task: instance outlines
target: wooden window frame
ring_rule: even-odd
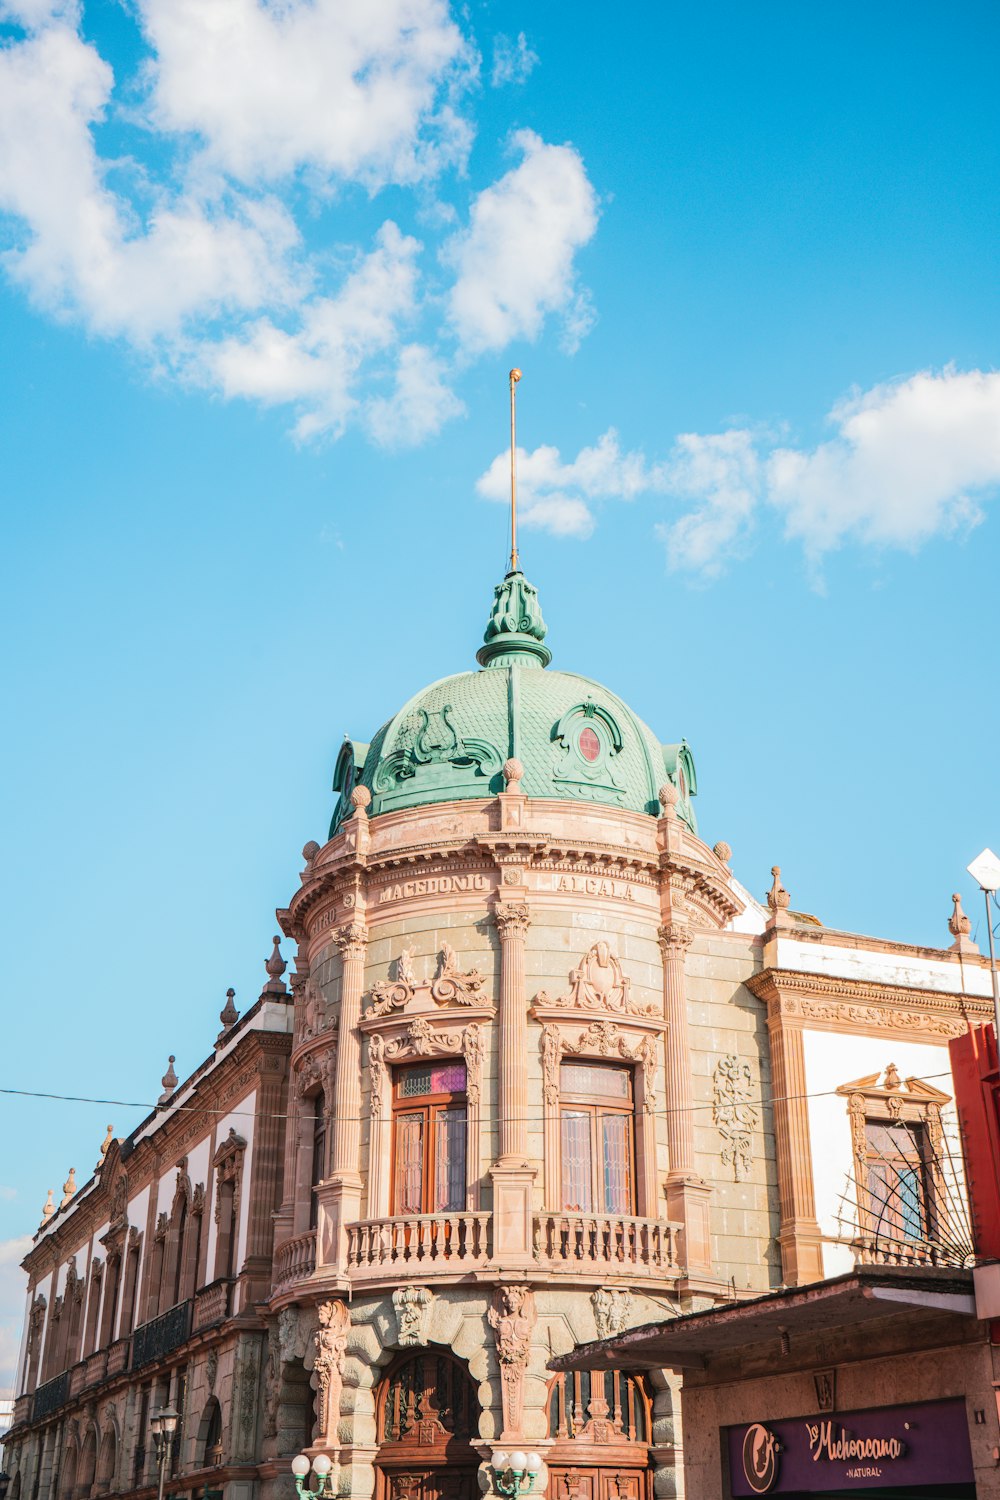
[[[586,1213],[610,1216],[638,1216],[638,1185],[636,1177],[636,1118],[635,1105],[636,1083],[634,1066],[627,1062],[585,1058],[564,1059],[560,1062],[559,1079],[559,1109],[560,1147],[563,1139],[563,1122],[567,1112],[588,1115],[590,1124],[592,1206],[586,1209],[561,1203],[559,1211],[563,1213]],[[600,1122],[608,1116],[622,1117],[627,1121],[627,1157],[629,1206],[625,1209],[611,1209],[603,1202],[605,1153]],[[613,1070],[626,1075],[628,1080],[628,1098],[619,1104],[612,1095],[570,1091],[563,1087],[563,1073],[568,1066],[593,1072]],[[567,1196],[561,1181],[563,1200]]]
[[[411,1059],[392,1068],[392,1122],[391,1147],[390,1215],[409,1218],[414,1212],[401,1210],[397,1201],[398,1127],[401,1116],[422,1114],[425,1121],[422,1142],[422,1200],[420,1215],[464,1212],[466,1207],[469,1145],[468,1138],[469,1123],[468,1070],[464,1058],[435,1057],[426,1061]],[[461,1108],[464,1114],[464,1139],[466,1159],[463,1175],[463,1202],[459,1208],[437,1210],[434,1206],[437,1160],[437,1117],[443,1110]],[[466,1087],[460,1092],[443,1092],[402,1098],[400,1094],[400,1080],[409,1069],[427,1066],[431,1068],[461,1066],[466,1074]]]

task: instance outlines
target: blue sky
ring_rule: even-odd
[[[669,741],[686,735],[697,757],[702,833],[731,842],[737,875],[762,894],[777,860],[796,904],[835,926],[943,945],[952,890],[960,890],[983,940],[980,904],[963,867],[986,843],[999,847],[994,650],[1000,463],[997,66],[1000,19],[995,6],[922,4],[608,7],[476,3],[459,12],[436,0],[265,8],[251,0],[137,0],[129,6],[0,0],[2,397],[7,731],[3,743],[7,990],[2,1085],[151,1101],[171,1051],[183,1075],[208,1052],[229,983],[243,1007],[258,994],[275,918],[295,886],[302,843],[325,834],[335,751],[345,731],[363,739],[422,682],[471,664],[503,555],[507,368],[519,364],[524,566],[540,589],[556,664],[609,682]],[[140,1112],[1,1098],[0,1278],[71,1164],[87,1177],[109,1118],[123,1134]],[[12,1347],[19,1306],[0,1331],[0,1364]],[[209,13],[218,27],[218,55],[198,28]]]

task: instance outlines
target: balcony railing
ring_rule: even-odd
[[[30,1420],[32,1409],[33,1397],[32,1393],[25,1393],[15,1399],[13,1412],[12,1425],[17,1427]]]
[[[952,1265],[956,1264],[953,1252],[946,1246],[934,1244],[924,1240],[904,1240],[880,1235],[872,1238],[858,1238],[852,1242],[858,1265],[921,1266]]]
[[[312,1274],[316,1261],[316,1232],[312,1230],[285,1242],[277,1248],[274,1258],[274,1286],[280,1287],[292,1282],[304,1279]]]
[[[659,1220],[630,1217],[562,1213],[536,1216],[534,1224],[534,1252],[536,1261],[551,1268],[580,1273],[589,1271],[618,1276],[635,1275],[678,1274],[675,1247],[675,1226]]]
[[[69,1398],[70,1371],[64,1372],[40,1386],[35,1391],[32,1406],[32,1420],[36,1421],[54,1411]]]
[[[229,1312],[230,1281],[225,1278],[220,1278],[197,1293],[194,1302],[193,1329],[197,1331],[223,1321]]]
[[[456,1276],[485,1267],[491,1252],[491,1215],[484,1213],[456,1213],[406,1217],[394,1217],[360,1222],[348,1227],[348,1263],[353,1280],[381,1279],[394,1272],[405,1273],[419,1270],[421,1275]]]
[[[137,1328],[132,1337],[132,1370],[138,1369],[155,1359],[167,1354],[186,1341],[191,1331],[192,1303],[190,1299],[177,1305],[155,1318]]]

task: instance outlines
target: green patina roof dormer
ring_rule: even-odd
[[[697,789],[693,759],[686,743],[662,745],[644,722],[613,692],[586,677],[550,669],[551,652],[544,642],[546,629],[535,587],[516,569],[497,584],[483,643],[476,655],[483,669],[453,674],[420,690],[375,735],[369,746],[346,738],[335,769],[334,790],[338,795],[330,836],[351,811],[350,792],[360,782],[371,791],[370,815],[445,801],[491,797],[504,789],[503,763],[513,756],[525,766],[520,790],[532,798],[555,798],[598,803],[656,816],[660,813],[658,791],[667,779],[678,789],[677,814],[696,830],[692,801]]]

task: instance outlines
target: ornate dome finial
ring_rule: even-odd
[[[273,950],[265,964],[265,969],[269,977],[262,990],[261,999],[276,995],[287,996],[287,988],[282,977],[288,965],[280,953],[280,935],[274,935],[273,940]]]
[[[178,1086],[178,1079],[174,1069],[175,1055],[171,1054],[168,1059],[168,1067],[161,1080],[163,1091],[159,1097],[158,1104],[162,1105],[169,1099]]]
[[[494,589],[494,598],[484,637],[484,643],[477,653],[477,659],[483,667],[502,667],[517,663],[530,667],[547,666],[553,657],[551,651],[542,643],[547,632],[538,599],[538,590],[517,570],[508,573]]]

